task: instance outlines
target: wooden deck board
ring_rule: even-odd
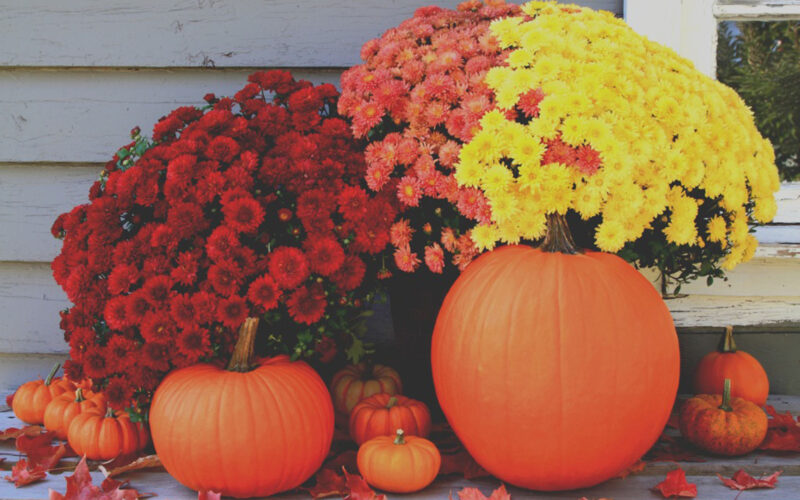
[[[788,500],[800,498],[800,454],[781,455],[757,452],[744,457],[734,458],[705,457],[707,462],[681,462],[679,466],[686,471],[688,480],[698,485],[698,497],[707,500],[731,500],[736,493],[722,485],[716,474],[730,476],[741,467],[755,476],[779,470],[783,471],[775,490],[749,490],[745,495],[749,500],[774,499]],[[513,499],[532,499],[539,500],[572,499],[576,500],[584,496],[589,499],[610,498],[617,500],[638,500],[661,497],[650,492],[650,488],[662,480],[666,473],[676,467],[675,463],[657,463],[648,463],[644,471],[624,479],[615,479],[589,489],[564,492],[534,492],[511,487],[507,487]],[[155,493],[158,498],[173,500],[195,500],[198,494],[182,486],[163,471],[141,471],[123,475],[121,479],[129,480],[132,487],[143,493]],[[500,481],[493,478],[468,480],[455,476],[440,477],[422,492],[401,497],[410,500],[447,499],[450,492],[455,492],[464,487],[476,487],[487,494],[500,485]],[[49,488],[64,493],[66,486],[64,478],[68,473],[50,475],[43,481],[17,489],[11,483],[0,480],[0,500],[47,499]],[[794,414],[800,413],[800,396],[771,396],[768,402],[780,412],[790,411]],[[22,424],[0,403],[0,429],[18,427]],[[17,455],[12,441],[0,443],[0,458],[6,458],[6,462],[16,461]],[[306,500],[311,497],[303,491],[294,491],[274,497],[285,500]],[[95,484],[99,484],[103,478],[101,472],[92,472]],[[401,496],[390,494],[389,499]],[[1,477],[8,473],[0,472]]]

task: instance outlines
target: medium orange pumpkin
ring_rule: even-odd
[[[591,486],[611,478],[637,461],[657,440],[669,416],[678,387],[679,353],[676,332],[669,312],[656,289],[637,271],[618,256],[597,252],[570,253],[571,237],[560,237],[549,229],[567,224],[550,216],[548,234],[542,250],[514,244],[484,254],[466,268],[446,296],[435,325],[432,344],[433,377],[439,402],[452,428],[476,461],[490,473],[511,484],[535,490],[565,490]]]
[[[101,413],[106,412],[106,407],[105,398],[100,394],[94,394],[89,391],[85,391],[88,397],[84,397],[84,392],[83,388],[79,387],[73,392],[67,392],[60,395],[53,399],[47,406],[45,411],[43,420],[45,428],[56,433],[56,436],[60,439],[67,439],[67,431],[72,420],[78,415],[89,409],[95,409]]]
[[[26,382],[17,389],[12,402],[12,408],[16,417],[28,424],[43,424],[45,409],[52,399],[68,391],[74,390],[74,385],[68,381],[54,376],[61,364],[56,364],[46,379]]]
[[[143,449],[148,444],[148,432],[141,422],[135,423],[131,421],[127,413],[121,411],[116,413],[109,406],[104,413],[97,408],[87,409],[73,418],[67,430],[67,436],[70,447],[75,451],[78,456],[85,456],[89,459],[96,460],[109,460],[118,456],[133,454]]]
[[[251,362],[258,319],[250,317],[242,327],[228,371],[205,363],[173,371],[163,380],[153,397],[149,415],[154,446],[166,470],[181,483],[194,490],[208,490],[239,498],[270,495],[299,486],[319,468],[329,451],[333,436],[334,420],[333,406],[326,386],[317,373],[303,361],[292,361],[285,355]]]
[[[350,417],[349,424],[350,436],[359,445],[370,439],[379,436],[394,435],[395,431],[400,428],[408,435],[427,437],[431,429],[431,418],[429,410],[425,404],[419,401],[399,395],[391,395],[384,393],[379,393],[363,400],[354,407]]]
[[[732,386],[731,396],[746,399],[762,407],[766,402],[769,391],[769,382],[766,372],[758,360],[748,353],[737,349],[733,336],[733,327],[728,326],[720,342],[718,350],[705,355],[698,364],[694,376],[694,389],[696,394],[721,394],[723,390],[723,385],[726,378],[731,380]]]
[[[441,466],[441,456],[435,445],[429,440],[415,436],[405,436],[403,429],[397,429],[394,436],[378,436],[364,443],[358,450],[357,463],[360,472],[369,485],[382,490],[395,493],[409,493],[422,490],[432,482],[438,474]]]
[[[363,362],[355,365],[348,365],[333,376],[331,383],[331,392],[336,410],[349,415],[353,408],[362,400],[375,394],[382,393],[393,395],[402,393],[402,386],[400,376],[393,368],[379,364],[369,365]]]
[[[743,398],[731,397],[731,379],[726,379],[723,383],[723,395],[701,394],[687,400],[682,407],[679,420],[680,433],[694,444],[703,449],[716,454],[728,456],[744,455],[756,449],[765,438],[768,427],[768,420],[764,411],[753,403]]]

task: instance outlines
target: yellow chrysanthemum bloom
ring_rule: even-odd
[[[502,48],[510,50],[506,66],[490,69],[484,82],[494,91],[497,108],[481,119],[481,128],[461,150],[455,176],[461,185],[481,188],[493,210],[493,223],[476,226],[472,237],[480,249],[490,249],[496,243],[541,237],[546,214],[574,212],[585,220],[600,216],[594,235],[596,246],[612,253],[649,231],[658,231],[667,243],[683,246],[712,245],[726,253],[723,265],[727,269],[752,257],[756,243],[749,231],[748,216],[765,223],[775,215],[774,193],[780,184],[771,146],[757,131],[750,110],[733,90],[697,71],[690,62],[669,49],[642,37],[613,15],[576,6],[536,0],[521,7],[526,16],[496,20],[490,28]]]

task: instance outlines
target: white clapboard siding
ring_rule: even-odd
[[[129,130],[138,125],[148,135],[157,120],[180,105],[204,105],[203,96],[210,92],[221,96],[232,95],[247,83],[248,70],[125,70],[36,70],[0,69],[0,162],[22,163],[27,162],[107,162],[118,148],[130,141]],[[311,70],[293,70],[295,78],[320,83],[332,83],[338,86],[340,71],[331,69]]]
[[[143,0],[136,2],[122,0],[53,2],[49,0],[2,0],[0,4],[0,32],[3,39],[14,42],[4,44],[0,56],[0,66],[209,67],[255,67],[266,66],[305,67],[348,67],[358,63],[361,45],[412,15],[420,6],[432,3],[415,0],[331,0],[323,1],[269,0]],[[577,3],[621,13],[622,0],[576,0]],[[438,0],[436,5],[453,8],[462,0]]]

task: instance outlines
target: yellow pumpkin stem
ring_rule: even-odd
[[[406,444],[406,443],[404,435],[404,431],[401,429],[397,429],[396,434],[396,436],[393,442],[397,445],[402,445]]]
[[[244,372],[249,372],[252,368],[252,361],[255,337],[257,332],[259,319],[254,317],[249,317],[244,322],[240,328],[237,342],[234,348],[233,355],[227,368],[229,371]]]
[[[726,353],[733,353],[737,351],[737,347],[733,338],[733,326],[725,326],[725,334],[721,340],[718,348],[719,352]]]
[[[392,396],[388,401],[386,407],[387,409],[391,409],[393,407],[398,403],[398,399],[394,396]]]
[[[549,213],[547,216],[547,228],[544,240],[540,247],[542,251],[553,253],[575,254],[579,253],[574,242],[569,226],[564,214],[556,213]]]
[[[731,394],[731,380],[726,378],[724,382],[723,392],[722,397],[722,402],[718,409],[728,412],[734,411],[733,410],[730,404]]]
[[[61,363],[56,363],[47,377],[44,382],[44,385],[49,386],[51,383],[56,373],[59,369],[61,365],[59,364]]]

